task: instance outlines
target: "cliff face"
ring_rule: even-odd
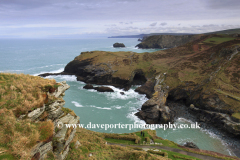
[[[77,128],[66,128],[65,124],[79,124],[79,119],[72,110],[63,107],[65,103],[63,99],[65,92],[70,86],[64,82],[56,83],[56,81],[28,75],[20,74],[10,74],[0,73],[0,146],[1,154],[3,149],[5,155],[1,155],[9,158],[7,159],[30,159],[35,160],[53,158],[61,160],[65,158],[69,150],[69,144],[74,137]]]
[[[240,135],[240,122],[235,119],[240,119],[240,91],[240,78],[239,64],[240,57],[239,50],[240,38],[229,35],[199,35],[192,37],[198,39],[180,46],[165,50],[158,51],[153,53],[145,53],[139,54],[131,52],[106,52],[102,51],[84,52],[66,65],[64,72],[58,74],[72,74],[76,75],[78,80],[88,83],[111,85],[127,89],[132,85],[144,85],[137,89],[138,92],[146,94],[151,99],[142,107],[141,112],[138,116],[143,119],[148,123],[159,123],[171,121],[172,113],[165,105],[166,100],[180,101],[185,103],[188,107],[192,104],[200,110],[194,110],[199,112],[203,117],[199,118],[200,121],[205,121],[211,123],[216,120],[221,121],[221,125],[216,125],[226,131],[235,135]],[[209,118],[209,112],[224,114],[224,116],[212,116],[213,119]],[[155,77],[166,75],[164,79],[158,80]],[[43,74],[47,76],[52,74]]]
[[[66,93],[64,93],[70,86],[65,82],[61,82],[59,87],[57,88],[55,92],[51,93],[46,93],[49,95],[47,96],[55,97],[55,100],[52,101],[46,104],[41,108],[35,110],[29,113],[28,112],[27,118],[31,118],[32,122],[38,121],[42,114],[45,112],[48,114],[47,118],[48,120],[52,120],[54,124],[54,128],[53,135],[52,139],[46,142],[41,142],[36,144],[32,149],[31,153],[30,153],[33,158],[31,159],[46,159],[47,154],[52,153],[53,153],[56,158],[56,159],[63,160],[67,156],[69,149],[69,145],[72,140],[75,136],[76,128],[68,128],[63,124],[78,124],[79,122],[79,117],[75,115],[75,113],[68,109],[63,107],[65,103],[62,97]],[[24,118],[23,115],[22,118]]]
[[[155,36],[151,36],[144,38],[143,38],[142,42],[135,47],[146,49],[149,48],[159,48],[157,49],[171,48],[179,46],[187,43],[197,39],[200,36],[196,35],[181,35],[177,36],[171,35],[153,35]]]

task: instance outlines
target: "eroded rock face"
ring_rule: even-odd
[[[151,124],[155,124],[173,122],[174,118],[174,112],[171,111],[168,106],[165,105],[168,94],[168,87],[163,85],[159,85],[159,84],[161,77],[160,75],[156,80],[156,86],[155,84],[154,89],[155,93],[151,96],[153,97],[147,101],[142,105],[141,109],[138,113],[134,114],[139,117],[141,119],[145,120],[146,123]]]
[[[135,89],[135,92],[138,92],[140,94],[146,94],[147,98],[150,98],[148,99],[152,98],[152,94],[154,93],[154,87],[156,82],[154,81],[148,80],[145,84]]]
[[[102,87],[95,87],[94,89],[98,91],[99,92],[114,92],[114,90],[113,89],[109,87],[105,87],[101,86]]]
[[[87,84],[82,88],[87,89],[94,89],[93,85],[89,84]]]
[[[122,43],[114,43],[113,46],[115,48],[121,47],[125,47],[126,46]]]
[[[157,48],[162,49],[167,48],[171,48],[179,46],[192,41],[198,38],[194,35],[181,35],[177,36],[171,35],[153,35],[155,36],[150,36],[143,40],[142,43],[139,44],[135,47],[142,48]]]
[[[63,95],[64,97],[64,93],[70,86],[64,82],[60,82],[61,85],[52,93],[48,93],[47,92],[48,96],[53,96],[57,99],[56,100],[50,104],[46,104],[42,107],[34,110],[27,115],[27,118],[31,119],[33,121],[38,121],[43,113],[47,113],[47,120],[49,120],[53,121],[54,125],[54,131],[52,132],[56,131],[56,127],[58,127],[58,123],[60,123],[63,125],[62,128],[58,128],[57,134],[53,133],[53,137],[46,142],[40,142],[33,147],[31,153],[32,159],[45,159],[45,156],[50,152],[54,154],[57,158],[57,159],[62,160],[67,156],[69,149],[69,144],[72,140],[74,137],[76,131],[76,127],[72,130],[71,131],[69,135],[67,135],[67,131],[70,129],[63,124],[71,124],[76,125],[80,123],[79,121],[79,117],[72,115],[69,114],[65,115],[62,109],[65,103],[65,102],[62,98]]]
[[[112,88],[108,87],[101,86],[99,87],[93,87],[92,85],[88,84],[86,85],[82,88],[87,89],[93,89],[98,91],[99,92],[114,92],[114,90]]]
[[[90,64],[90,60],[86,61],[85,60],[81,61],[77,60],[74,60],[67,64],[67,65],[65,68],[64,72],[71,74],[73,74],[77,76],[77,80],[80,81],[91,84],[106,85],[111,85],[119,88],[123,88],[126,90],[128,90],[129,89],[131,85],[129,80],[118,78],[120,77],[113,77],[112,74],[117,71],[112,69],[111,64],[109,63],[102,63],[94,65]]]
[[[238,122],[233,121],[230,116],[230,115],[213,111],[210,111],[202,109],[196,108],[192,103],[189,108],[189,111],[195,115],[197,117],[198,121],[207,123],[215,126],[218,128],[222,129],[227,132],[236,136],[239,136],[240,134],[240,123]]]

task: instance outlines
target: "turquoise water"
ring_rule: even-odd
[[[43,40],[11,40],[0,40],[0,57],[1,61],[0,66],[0,72],[7,72],[22,73],[36,75],[43,73],[50,72],[54,73],[63,71],[66,64],[72,60],[82,52],[87,51],[101,50],[106,51],[132,51],[140,53],[157,51],[153,49],[148,50],[140,49],[136,49],[135,47],[139,42],[135,39],[81,39],[77,40],[63,39],[57,40],[53,39]],[[65,106],[75,111],[75,112],[80,118],[80,123],[86,125],[90,123],[95,124],[141,124],[145,125],[144,121],[140,120],[134,115],[141,106],[147,99],[144,95],[140,95],[133,90],[138,86],[133,87],[128,91],[124,91],[114,87],[110,86],[114,91],[114,93],[100,93],[93,90],[87,90],[83,89],[84,83],[77,81],[75,76],[50,76],[46,78],[53,78],[59,81],[66,81],[71,86],[69,90],[67,90],[64,99],[66,102]],[[200,149],[210,150],[226,154],[233,154],[226,145],[227,142],[223,140],[220,136],[212,131],[204,129],[185,129],[177,130],[169,129],[164,131],[163,129],[156,129],[158,136],[171,140],[177,143],[182,144],[187,141],[191,141],[196,143]],[[91,128],[91,130],[102,132],[125,133],[141,130],[142,129],[117,128],[117,129]],[[111,46],[116,42],[120,42],[125,44],[126,48],[120,48],[116,49]],[[179,118],[176,122],[177,123],[189,124],[193,122],[183,118]],[[125,92],[125,94],[121,96],[120,92]]]

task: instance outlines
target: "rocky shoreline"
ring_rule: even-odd
[[[205,39],[213,37],[215,35],[206,35],[199,38],[199,39],[182,46],[154,53],[137,54],[132,52],[107,52],[101,51],[87,52],[83,52],[72,61],[67,64],[63,72],[59,73],[49,73],[38,75],[43,77],[51,75],[75,75],[78,81],[82,81],[88,84],[106,85],[110,85],[127,90],[133,85],[142,85],[134,91],[145,95],[150,99],[142,105],[141,109],[136,115],[140,118],[151,124],[172,122],[175,115],[167,105],[167,100],[178,102],[183,102],[195,114],[199,121],[210,123],[236,137],[240,138],[240,122],[231,115],[234,113],[238,114],[239,111],[238,106],[239,100],[237,96],[233,96],[228,92],[239,93],[237,79],[238,73],[234,73],[226,75],[231,78],[226,86],[223,82],[223,77],[222,73],[230,73],[225,70],[221,71],[221,75],[217,75],[223,67],[229,63],[233,63],[236,68],[238,58],[232,59],[239,52],[240,48],[238,45],[234,46],[240,42],[239,40],[234,40],[215,46],[211,45],[206,47],[206,51],[196,50],[195,45],[205,41]],[[175,52],[179,52],[177,57]],[[229,90],[229,86],[234,89]],[[177,62],[177,65],[171,65]]]

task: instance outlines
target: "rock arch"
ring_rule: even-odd
[[[135,70],[132,75],[131,85],[141,85],[146,83],[147,79],[144,74],[144,72],[140,69],[136,70]]]

